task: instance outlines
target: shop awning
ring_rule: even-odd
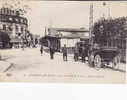
[[[13,43],[22,43],[22,39],[16,38],[11,38],[10,42]]]

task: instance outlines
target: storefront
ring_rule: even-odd
[[[56,36],[51,35],[47,35],[41,39],[41,42],[44,46],[49,47],[54,47],[55,50],[59,52],[61,48],[60,42],[60,38]]]
[[[49,28],[47,34],[48,35],[44,35],[46,36],[42,38],[43,44],[48,47],[53,46],[55,50],[60,52],[64,45],[66,45],[67,49],[68,47],[68,52],[71,53],[72,53],[76,43],[80,41],[80,38],[86,36],[86,32],[88,35],[88,30],[84,29],[79,29],[63,28]]]
[[[12,38],[10,42],[11,46],[11,48],[21,48],[22,44],[22,40],[18,38]]]

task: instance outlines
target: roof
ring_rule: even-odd
[[[49,34],[45,36],[48,37],[52,38],[50,37],[55,38],[62,38],[73,39],[82,38],[86,39],[90,38],[87,36],[86,37],[84,33],[89,33],[89,31],[84,28],[77,29],[75,28],[48,28]],[[64,34],[60,34],[57,32],[69,32],[72,34],[62,35]]]
[[[80,37],[80,39],[89,39],[91,37],[87,36],[82,36],[84,37]]]
[[[60,38],[62,37],[55,34],[49,34],[44,37],[51,37],[56,38]]]
[[[82,34],[70,34],[62,36],[62,35],[53,34],[49,34],[47,35],[46,36],[46,37],[55,38],[60,38],[64,39],[62,38],[71,39],[75,39],[79,38],[82,39],[80,38],[85,39],[89,39],[89,36],[85,36]]]
[[[85,39],[90,37],[85,36],[82,34],[70,34],[62,37],[63,38],[73,39],[80,38],[85,38]]]
[[[48,28],[49,30],[53,30],[61,32],[89,32],[87,29],[83,28]]]

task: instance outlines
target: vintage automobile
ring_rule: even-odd
[[[85,55],[88,56],[89,46],[88,42],[82,41],[78,42],[76,44],[78,51],[78,58],[81,58],[82,56],[82,52],[85,52]],[[83,51],[83,47],[84,49],[86,51]]]
[[[94,43],[94,45],[91,45],[91,43],[87,43],[83,41],[81,41],[77,43],[76,46],[78,47],[79,55],[77,56],[82,57],[83,48],[82,50],[83,46],[85,49],[86,56],[88,57],[88,61],[89,65],[96,68],[100,68],[106,66],[110,66],[115,69],[118,69],[119,67],[120,62],[121,58],[120,53],[120,49],[118,47],[104,46],[99,46],[98,44]]]
[[[120,50],[116,47],[108,47],[104,46],[102,47],[92,48],[90,52],[89,50],[89,62],[90,66],[95,66],[93,67],[99,68],[110,65],[111,66],[113,67],[111,68],[118,69],[119,68],[120,58]]]

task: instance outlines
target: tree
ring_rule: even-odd
[[[93,27],[93,31],[92,31],[95,37],[94,38],[94,42],[99,43],[97,44],[103,45],[107,43],[111,42],[111,40],[115,40],[121,38],[126,38],[127,30],[125,27],[127,26],[127,18],[125,17],[120,17],[122,18],[110,19],[102,19],[95,23]]]

